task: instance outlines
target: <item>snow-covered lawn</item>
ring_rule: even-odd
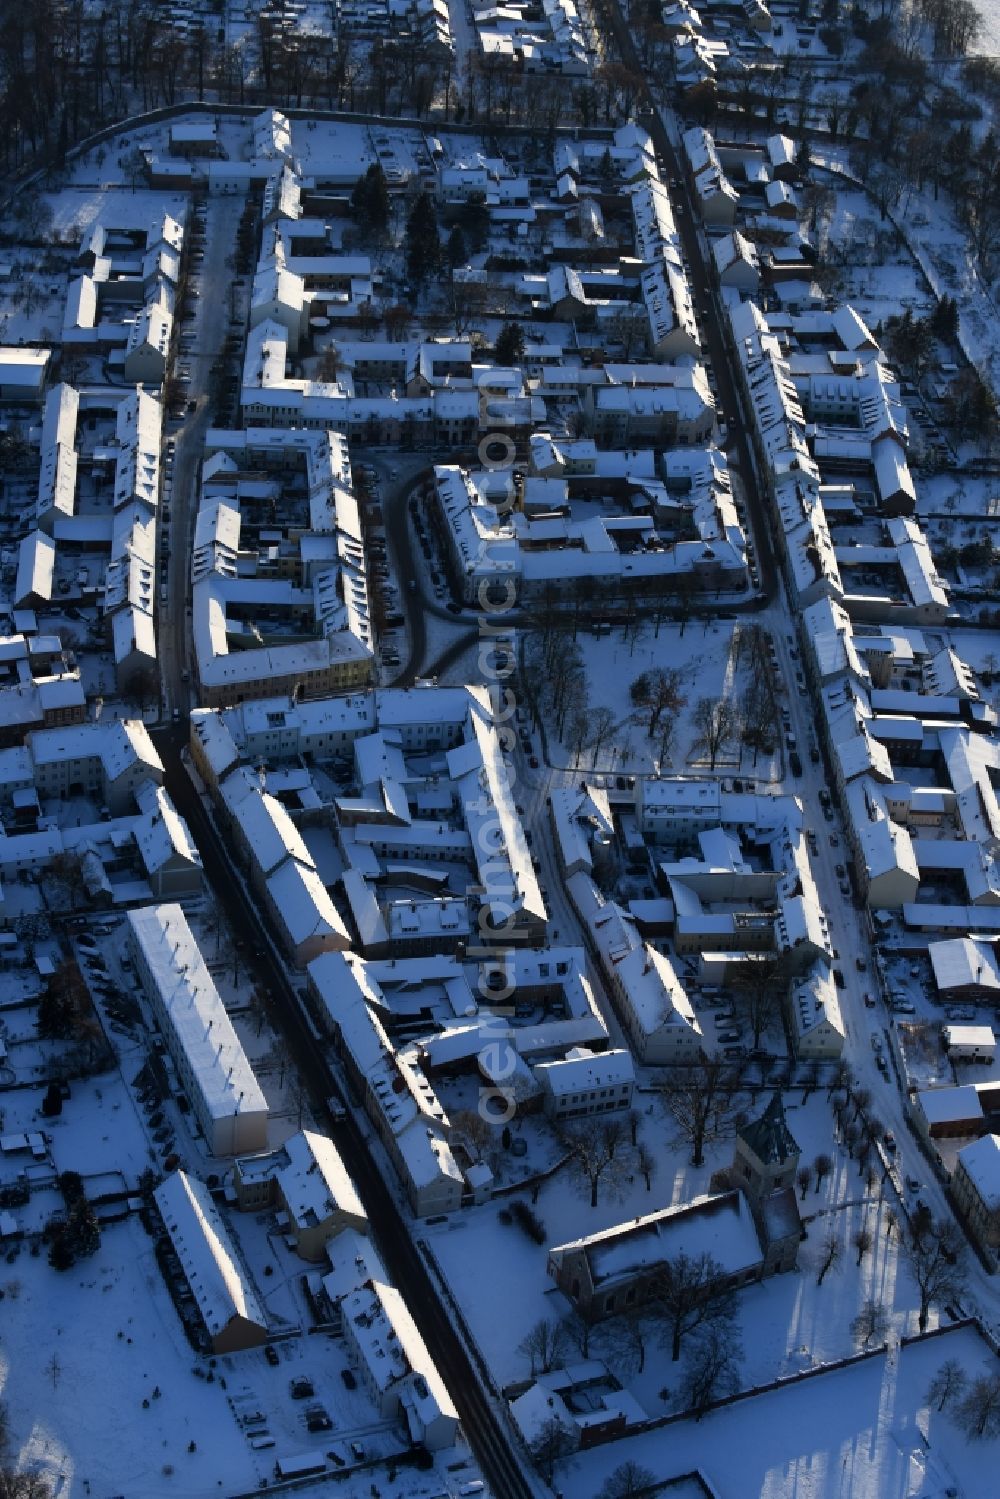
[[[106,1228],[98,1254],[62,1275],[24,1249],[13,1264],[0,1266],[4,1329],[0,1355],[0,1396],[8,1407],[16,1462],[48,1473],[57,1499],[124,1494],[149,1499],[170,1495],[194,1499],[255,1489],[273,1476],[274,1456],[335,1449],[350,1463],[349,1441],[362,1438],[369,1458],[400,1451],[399,1431],[380,1419],[361,1385],[348,1392],[340,1375],[349,1364],[342,1339],[319,1335],[279,1341],[279,1367],[270,1367],[259,1349],[216,1358],[211,1383],[193,1373],[196,1366],[207,1375],[211,1364],[191,1351],[164,1285],[150,1240],[135,1217]],[[266,1226],[251,1215],[232,1215],[231,1224],[251,1257],[270,1314],[293,1311],[305,1265],[281,1245],[268,1240]],[[334,1431],[310,1436],[305,1425],[305,1404],[291,1399],[290,1382],[302,1374],[313,1381],[316,1400],[333,1418]],[[276,1447],[254,1451],[236,1417],[260,1410]],[[408,1499],[441,1491],[441,1476],[406,1472]],[[335,1492],[344,1499],[369,1499],[372,1473],[340,1481]],[[264,1256],[277,1268],[274,1277],[259,1279]]]
[[[585,658],[591,709],[603,706],[612,710],[619,729],[601,752],[598,769],[640,774],[652,772],[660,750],[660,734],[651,740],[629,696],[632,685],[641,674],[653,668],[680,669],[685,706],[677,717],[675,734],[664,768],[668,773],[692,773],[709,767],[692,720],[699,698],[730,695],[738,701],[746,685],[746,673],[736,667],[733,650],[735,622],[694,618],[685,624],[663,623],[657,632],[653,624],[646,625],[636,640],[624,641],[621,627],[596,639],[583,629],[578,636]],[[754,768],[752,752],[735,743],[726,747],[716,763],[719,770],[751,772],[764,781],[777,774],[772,758],[760,754]],[[571,748],[559,745],[548,723],[550,756],[553,763],[569,767],[572,757]],[[586,750],[580,764],[589,768],[591,755]]]
[[[14,1437],[13,1449],[25,1465],[41,1465],[54,1480],[57,1495],[84,1495],[86,1479],[92,1495],[140,1494],[150,1499],[169,1494],[198,1495],[254,1486],[265,1472],[232,1421],[220,1383],[209,1385],[191,1373],[195,1361],[156,1265],[152,1243],[136,1219],[106,1228],[98,1255],[61,1275],[25,1252],[0,1277],[5,1294],[0,1379]],[[151,1398],[157,1385],[162,1396]]]
[[[955,1358],[970,1375],[993,1371],[996,1360],[974,1330],[962,1328],[709,1414],[701,1422],[687,1421],[591,1450],[561,1464],[554,1485],[575,1499],[592,1499],[610,1473],[628,1459],[652,1470],[659,1479],[700,1470],[720,1499],[907,1499],[957,1493],[971,1498],[996,1492],[996,1443],[968,1443],[948,1416],[928,1407],[925,1393],[944,1361]]]

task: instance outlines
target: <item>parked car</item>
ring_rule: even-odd
[[[264,1348],[264,1356],[269,1365],[276,1368],[280,1362],[280,1357],[276,1349],[273,1344],[267,1343]]]
[[[353,1372],[349,1369],[345,1368],[340,1371],[340,1376],[345,1387],[349,1390],[355,1390],[357,1383],[356,1378]]]
[[[846,982],[842,971],[838,968],[833,968],[833,976],[835,984],[839,989],[844,989],[846,986]]]
[[[740,1040],[740,1031],[733,1029],[720,1031],[718,1037],[719,1042],[723,1044],[731,1044]]]

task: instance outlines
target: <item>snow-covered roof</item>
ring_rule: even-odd
[[[266,1113],[268,1106],[183,911],[179,904],[161,904],[129,910],[128,920],[134,942],[141,950],[143,964],[158,992],[160,1002],[201,1091],[206,1106],[213,1119],[233,1118],[240,1113]]]
[[[294,859],[288,859],[267,879],[266,889],[292,944],[296,947],[312,938],[332,939],[346,947],[351,937],[315,868],[306,866]]]
[[[335,1211],[360,1219],[366,1217],[354,1183],[333,1141],[313,1131],[303,1130],[285,1140],[282,1153],[285,1160],[276,1173],[284,1202],[291,1217],[299,1227],[311,1226],[322,1222]]]
[[[176,1171],[156,1189],[155,1199],[172,1244],[209,1333],[217,1337],[235,1317],[243,1319],[267,1331],[267,1319],[229,1233],[205,1185],[183,1171]]]
[[[746,1198],[736,1190],[720,1194],[707,1194],[550,1249],[548,1258],[556,1264],[570,1251],[582,1250],[587,1257],[595,1287],[651,1273],[660,1265],[682,1253],[694,1259],[703,1254],[711,1255],[725,1275],[738,1275],[761,1263],[763,1254]]]
[[[1000,1210],[1000,1138],[995,1134],[987,1134],[965,1147],[958,1153],[958,1161],[986,1209],[992,1212]]]
[[[979,941],[968,936],[931,943],[927,947],[936,985],[939,991],[972,987],[1000,991],[1000,963],[992,943]]]
[[[577,1092],[582,1093],[604,1088],[615,1087],[634,1082],[635,1072],[631,1053],[626,1049],[620,1048],[601,1053],[592,1053],[588,1048],[571,1048],[563,1058],[538,1064],[534,1071],[556,1098]]]

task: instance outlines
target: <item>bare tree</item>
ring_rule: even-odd
[[[636,1373],[644,1372],[646,1356],[646,1341],[647,1331],[644,1310],[633,1305],[620,1315],[599,1324],[597,1328],[602,1357],[614,1365],[624,1379]]]
[[[531,1456],[546,1482],[551,1482],[556,1462],[574,1449],[574,1442],[566,1426],[554,1417],[545,1421],[539,1429],[531,1446]]]
[[[754,1049],[759,1048],[761,1036],[776,1013],[781,999],[778,965],[773,956],[765,953],[746,954],[736,967],[732,980],[736,1004],[752,1028]]]
[[[652,1471],[629,1459],[612,1472],[598,1493],[597,1499],[636,1499],[650,1489],[656,1482],[656,1478]]]
[[[288,1112],[296,1118],[296,1129],[302,1130],[304,1117],[309,1100],[309,1092],[304,1080],[299,1073],[294,1073],[289,1077],[286,1091],[286,1099],[288,1106]]]
[[[908,1264],[916,1282],[919,1295],[918,1325],[921,1332],[926,1331],[930,1309],[961,1296],[966,1286],[965,1251],[963,1242],[956,1227],[947,1221],[931,1219],[925,1231],[902,1241]]]
[[[839,1264],[843,1254],[843,1244],[837,1232],[831,1229],[827,1234],[822,1245],[822,1259],[816,1282],[817,1286],[821,1286],[826,1276],[833,1268]]]
[[[618,726],[616,715],[612,710],[606,707],[597,707],[590,716],[590,728],[588,745],[592,753],[592,764],[596,767],[603,749],[612,739]]]
[[[704,1147],[728,1132],[733,1122],[735,1109],[734,1097],[738,1079],[733,1071],[716,1058],[705,1058],[691,1066],[675,1067],[665,1071],[659,1083],[666,1111],[675,1126],[678,1137],[691,1147],[691,1164],[698,1167],[704,1163]]]
[[[662,668],[658,667],[644,672],[634,681],[630,690],[631,700],[638,711],[636,716],[646,724],[649,739],[655,738],[665,712],[674,718],[684,706],[686,698],[681,689],[682,676],[679,668]]]
[[[496,1129],[475,1109],[459,1110],[450,1116],[453,1128],[461,1133],[481,1155],[485,1155],[494,1143],[496,1136]]]
[[[832,1098],[833,1093],[839,1088],[847,1089],[850,1085],[852,1076],[849,1064],[843,1059],[839,1059],[832,1072],[828,1090],[828,1097]]]
[[[255,1021],[255,1034],[259,1037],[268,1018],[267,999],[265,990],[260,985],[254,985],[251,991],[249,999],[249,1007]]]
[[[831,1156],[825,1153],[820,1153],[815,1158],[813,1164],[813,1170],[815,1174],[815,1191],[819,1191],[822,1181],[832,1171],[833,1163]]]
[[[736,737],[739,730],[739,715],[737,707],[731,699],[725,697],[718,699],[702,696],[695,706],[693,721],[699,740],[709,758],[710,769],[714,771],[719,758]]]
[[[683,1337],[697,1328],[730,1324],[735,1316],[735,1298],[733,1290],[726,1282],[724,1269],[708,1252],[690,1256],[682,1252],[673,1259],[665,1261],[654,1277],[650,1292],[650,1306],[659,1319],[670,1342],[672,1360],[679,1360]]]
[[[738,1385],[739,1364],[742,1357],[742,1346],[738,1336],[730,1329],[710,1325],[697,1339],[684,1372],[684,1392],[689,1406],[696,1414],[696,1420],[700,1420],[712,1401],[734,1393]]]
[[[994,1439],[1000,1434],[1000,1375],[995,1373],[977,1377],[955,1406],[954,1418],[968,1438],[981,1440],[985,1438]]]
[[[652,1178],[656,1169],[656,1158],[653,1152],[643,1143],[637,1148],[636,1163],[637,1169],[644,1179],[647,1193],[651,1191]]]
[[[866,1353],[875,1344],[884,1342],[888,1331],[889,1321],[886,1309],[881,1303],[873,1299],[868,1299],[863,1304],[861,1309],[851,1322],[851,1333],[857,1345]]]
[[[271,1050],[271,1063],[279,1070],[278,1085],[279,1089],[283,1088],[287,1072],[292,1063],[292,1057],[284,1037],[277,1036]]]
[[[540,1319],[529,1331],[518,1345],[518,1351],[530,1360],[532,1378],[539,1373],[548,1373],[561,1362],[570,1345],[570,1330],[564,1322],[553,1319]]]
[[[613,1192],[621,1188],[624,1174],[622,1157],[617,1148],[624,1135],[624,1128],[618,1134],[605,1128],[608,1121],[593,1121],[564,1130],[559,1138],[569,1153],[569,1164],[577,1178],[590,1189],[590,1207],[596,1207],[602,1183]]]
[[[934,1405],[938,1412],[943,1411],[947,1405],[953,1404],[962,1394],[967,1384],[967,1374],[957,1359],[948,1359],[942,1364],[929,1385],[926,1397],[928,1403]]]
[[[811,1180],[811,1169],[807,1166],[803,1166],[798,1170],[796,1178],[797,1183],[800,1189],[801,1200],[804,1200]]]

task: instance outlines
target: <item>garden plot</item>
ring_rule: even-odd
[[[917,513],[921,518],[934,515],[948,518],[925,526],[930,536],[942,543],[957,541],[953,517],[987,521],[1000,513],[1000,480],[995,476],[953,472],[922,475],[917,490]],[[978,526],[973,534],[978,536],[984,533]]]

